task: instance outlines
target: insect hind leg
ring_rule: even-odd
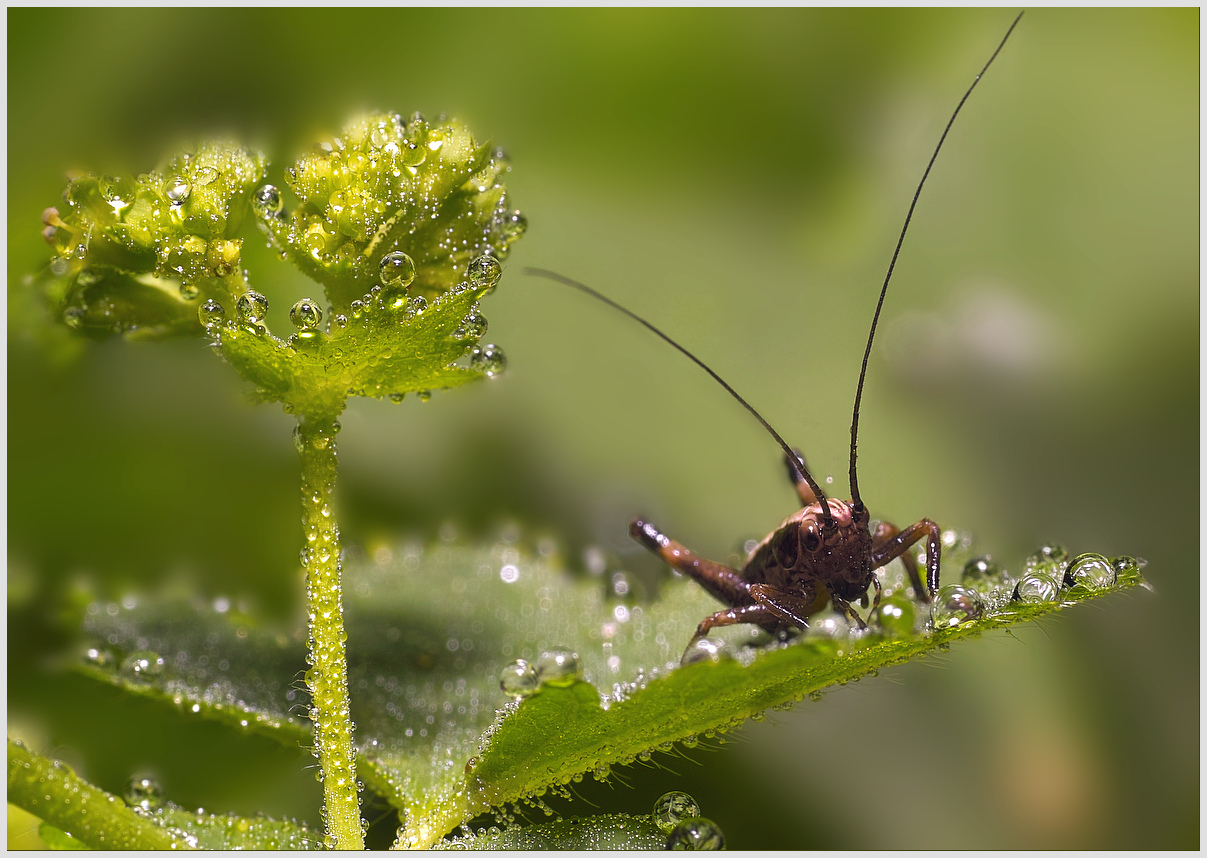
[[[733,568],[701,557],[674,540],[661,533],[654,524],[635,517],[630,524],[629,531],[634,539],[674,568],[698,583],[712,596],[722,602],[735,608],[752,604],[754,600],[750,593],[750,584]],[[730,622],[751,622],[748,620],[736,620]],[[697,637],[703,636],[698,630]]]

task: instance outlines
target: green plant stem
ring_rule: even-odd
[[[339,532],[334,512],[334,492],[337,464],[334,419],[300,419],[298,423],[297,442],[302,464],[302,491],[309,636],[307,683],[310,690],[316,752],[320,761],[324,795],[324,813],[329,844],[340,849],[364,849],[352,737],[353,725],[350,718],[342,595]]]
[[[10,739],[8,743],[8,771],[7,790],[8,800],[94,849],[156,850],[193,848],[180,832],[165,828],[128,807],[118,798],[83,781],[67,766],[32,752],[19,742]]]

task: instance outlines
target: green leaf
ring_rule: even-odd
[[[88,845],[55,827],[43,821],[38,828],[38,836],[49,849],[56,850],[72,850],[87,849]]]
[[[98,602],[88,606],[82,627],[97,643],[86,648],[77,669],[93,679],[112,684],[138,696],[164,701],[180,710],[229,725],[241,731],[266,734],[290,746],[311,744],[310,723],[293,711],[304,714],[306,695],[297,690],[296,678],[305,668],[305,649],[300,630],[287,631],[259,626],[253,618],[232,609],[219,610],[212,606],[171,596],[158,599],[126,600],[123,604]]]
[[[598,817],[561,819],[547,823],[522,827],[492,827],[470,835],[459,836],[434,844],[432,848],[446,850],[661,850],[667,849],[667,834],[661,831],[650,816],[633,816],[622,814],[612,814]]]
[[[321,847],[322,837],[302,824],[259,817],[251,819],[231,815],[188,811],[144,793],[135,807],[81,779],[67,766],[31,751],[20,742],[10,738],[8,752],[8,801],[45,820],[39,833],[50,848],[139,849],[308,849]]]
[[[209,326],[221,355],[247,380],[255,384],[261,400],[282,402],[290,411],[317,419],[331,419],[341,413],[349,395],[401,398],[406,393],[454,387],[497,373],[503,366],[497,347],[488,347],[495,360],[486,360],[486,350],[474,348],[477,331],[467,330],[466,316],[477,316],[477,302],[491,287],[466,285],[438,295],[431,302],[385,293],[369,296],[371,302],[348,317],[339,316],[329,333],[306,327],[287,341],[277,338],[256,322],[229,320]]]
[[[464,124],[440,117],[433,123],[416,113],[407,121],[397,114],[374,113],[352,122],[330,142],[321,143],[286,171],[286,180],[301,202],[287,218],[280,216],[279,196],[257,207],[261,226],[297,266],[322,284],[336,313],[349,313],[351,303],[379,282],[381,259],[391,252],[405,252],[415,265],[415,276],[410,292],[429,298],[455,287],[463,278],[471,260],[483,255],[505,260],[510,245],[525,233],[526,219],[510,207],[502,179],[511,168],[505,156],[488,145],[479,146]]]
[[[884,570],[885,599],[867,634],[852,634],[836,614],[818,614],[808,634],[782,645],[749,626],[717,630],[728,646],[684,667],[678,658],[700,619],[716,610],[716,603],[691,581],[670,578],[652,603],[616,594],[612,578],[572,576],[557,570],[557,559],[526,558],[516,544],[505,541],[484,549],[406,544],[382,562],[347,563],[345,575],[350,693],[360,746],[359,773],[367,785],[407,812],[401,845],[428,846],[487,809],[525,800],[550,788],[560,791],[587,774],[606,779],[610,768],[713,736],[761,714],[890,665],[946,648],[953,641],[1030,619],[1142,582],[1135,561],[1073,560],[1056,550],[1029,560],[1021,579],[1044,584],[1047,601],[1025,604],[1010,599],[1016,580],[994,567],[969,563],[963,587],[942,590],[933,630],[925,631],[930,613],[902,597],[906,580],[899,564]],[[297,700],[258,702],[287,690],[293,673],[256,658],[263,631],[200,607],[196,634],[223,641],[228,662],[221,688],[248,710],[263,707],[268,725]],[[90,614],[89,630],[120,647],[144,645],[167,652],[187,651],[186,674],[200,658],[177,641],[178,630],[191,624],[181,612],[152,627],[163,607],[147,601],[135,607],[101,606]],[[182,677],[175,664],[166,662],[161,673],[143,684],[190,699],[213,698],[196,673]],[[542,669],[527,676],[529,696],[518,702],[500,690],[500,675],[521,659]],[[1070,568],[1107,570],[1072,587],[1059,585]],[[542,654],[576,652],[583,679],[570,667]],[[270,669],[276,671],[271,693],[263,688]],[[949,552],[948,568],[961,568],[957,557]],[[242,629],[244,644],[230,641]],[[303,664],[298,643],[295,669]]]

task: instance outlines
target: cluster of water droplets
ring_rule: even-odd
[[[500,675],[500,686],[505,694],[520,699],[532,696],[541,690],[543,686],[558,687],[566,687],[581,679],[583,674],[578,655],[569,649],[555,648],[542,652],[534,664],[523,659],[519,659],[505,667]]]
[[[395,113],[377,113],[352,122],[340,134],[320,143],[285,171],[285,179],[301,203],[290,218],[282,215],[277,200],[267,193],[255,202],[260,224],[274,245],[317,267],[333,271],[358,269],[365,259],[378,259],[382,249],[405,243],[435,282],[425,281],[424,292],[449,288],[448,276],[469,260],[488,254],[501,260],[527,227],[523,215],[510,208],[502,179],[511,167],[501,150],[478,146],[465,126],[441,116],[431,123],[418,112],[407,119]]]
[[[988,556],[973,557],[963,566],[960,583],[942,586],[932,607],[932,622],[935,629],[954,628],[1008,611],[1015,605],[1036,605],[1050,603],[1070,603],[1080,597],[1113,589],[1123,571],[1138,571],[1144,563],[1128,556],[1111,559],[1096,553],[1083,553],[1073,558],[1061,544],[1044,545],[1025,560],[1022,573],[1016,577]]]
[[[61,206],[49,208],[43,213],[43,236],[56,252],[48,267],[52,275],[69,280],[61,310],[63,321],[71,327],[119,333],[144,327],[170,325],[162,300],[162,287],[175,287],[184,303],[195,301],[206,291],[230,294],[240,278],[241,240],[226,237],[228,224],[239,216],[248,192],[263,173],[264,157],[228,143],[212,142],[176,154],[156,170],[131,177],[84,175],[72,179],[63,193]],[[196,310],[180,307],[181,319]]]

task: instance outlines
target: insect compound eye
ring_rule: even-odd
[[[811,524],[801,528],[800,539],[800,544],[803,549],[810,553],[816,553],[822,546],[822,538],[815,525]]]
[[[798,561],[800,544],[799,533],[799,528],[793,526],[784,529],[772,543],[772,552],[777,563],[782,569],[789,570],[794,569]]]

